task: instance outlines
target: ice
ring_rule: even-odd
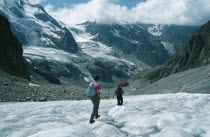
[[[43,59],[41,58],[45,57],[45,59],[49,60],[53,60],[66,63],[70,62],[71,58],[75,58],[78,56],[75,54],[69,53],[61,50],[59,49],[50,48],[42,47],[28,46],[30,47],[24,47],[24,56],[27,57],[39,59]]]
[[[8,6],[14,6],[14,3],[17,1],[15,0],[7,0],[6,2]],[[2,4],[4,4],[5,0],[1,0],[0,4],[1,3]]]
[[[99,112],[101,116],[93,125],[88,123],[92,108],[92,104],[90,100],[76,101],[68,101],[50,102],[40,103],[36,102],[22,103],[0,103],[0,131],[1,137],[63,137],[119,137],[127,136],[134,137],[205,137],[209,137],[210,133],[210,95],[179,93],[175,94],[145,95],[139,96],[128,96],[124,97],[124,106],[116,106],[117,101],[112,99],[110,100],[101,100]]]
[[[99,58],[105,59],[110,62],[114,62],[118,61],[120,63],[126,63],[127,65],[131,65],[135,66],[136,65],[132,62],[124,59],[118,56],[117,55],[114,50],[110,47],[109,47],[106,45],[99,42],[85,42],[83,43],[78,43],[83,53],[85,53],[85,54],[90,56],[94,58],[98,58],[101,59]]]
[[[176,53],[176,51],[174,45],[167,42],[161,42],[166,50],[167,50],[170,55],[172,55]]]
[[[92,79],[88,77],[84,77],[84,80],[87,82],[91,82]]]
[[[30,59],[26,59],[27,62],[31,64],[32,63]]]
[[[31,83],[29,83],[29,86],[36,87],[41,85],[39,85]]]
[[[127,26],[128,24],[129,23],[122,22],[120,24],[123,28],[127,29],[131,29]]]
[[[0,6],[4,4],[4,1],[2,0],[0,0]]]
[[[120,32],[118,30],[114,29],[115,30],[110,32],[112,32],[113,36],[120,37],[121,38]]]
[[[156,25],[149,27],[148,28],[148,32],[155,36],[161,36],[162,34],[161,30],[163,29],[164,25],[160,25],[156,24]]]
[[[142,29],[146,29],[144,27],[139,25],[139,23],[136,23],[137,26]]]
[[[61,34],[63,30],[58,26],[54,25],[52,22],[48,21],[44,21],[36,18],[35,15],[38,14],[42,14],[47,16],[45,17],[49,17],[45,13],[39,6],[35,5],[29,3],[28,0],[23,0],[26,4],[25,3],[21,9],[16,3],[20,3],[20,0],[0,0],[0,10],[5,14],[16,31],[24,34],[27,42],[28,43],[23,45],[26,46],[31,46],[29,45],[38,46],[47,45],[56,46],[56,43],[49,39],[48,38],[48,37],[52,37],[54,39],[60,39],[61,36],[58,34]],[[13,13],[11,9],[12,7],[17,9],[23,16],[23,18],[21,18],[17,17],[17,15]],[[6,4],[3,3],[5,2]]]
[[[73,36],[81,49],[81,51],[87,55],[92,57],[95,58],[101,58],[105,59],[110,62],[114,62],[118,61],[122,63],[126,63],[126,64],[135,66],[135,63],[132,62],[124,59],[123,58],[118,56],[114,50],[110,47],[109,46],[102,43],[98,42],[92,40],[93,38],[98,36],[98,34],[97,34],[94,36],[86,32],[84,26],[80,25],[77,25],[73,27],[79,31],[79,33],[72,30],[72,32]],[[119,35],[119,32],[115,29],[113,30],[116,32],[113,32],[114,34]],[[134,41],[134,43],[136,42],[138,41]],[[132,40],[131,42],[133,42]]]

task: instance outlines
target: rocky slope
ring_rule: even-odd
[[[209,22],[204,25],[197,31],[191,36],[185,44],[183,48],[170,59],[167,63],[163,64],[163,65],[151,70],[143,72],[135,76],[136,79],[141,78],[145,78],[156,81],[164,77],[166,77],[172,74],[190,69],[207,65],[210,63],[210,43],[209,39],[210,35],[210,22]]]
[[[189,26],[171,25],[149,25],[149,29],[148,30],[155,34],[156,38],[159,39],[171,56],[177,52],[182,48],[184,44],[187,40],[192,34],[194,32],[200,28],[200,26]]]
[[[182,49],[177,53],[166,63],[153,69],[141,72],[133,77],[131,81],[132,85],[127,89],[130,94],[146,94],[167,93],[187,92],[190,93],[205,93],[209,94],[210,68],[209,63],[210,65],[210,43],[209,39],[210,35],[210,21],[204,25],[190,37]]]
[[[186,43],[184,47],[173,57],[168,61],[164,70],[164,71],[161,72],[162,77],[164,77],[173,73],[179,72],[185,70],[192,68],[198,67],[206,65],[210,63],[210,22],[208,22],[208,23],[204,25],[197,31],[196,31]]]
[[[29,81],[28,80],[18,77],[12,76],[0,70],[0,102],[17,102],[36,101],[34,102],[43,101],[49,101],[70,100],[77,100],[88,99],[88,98],[85,93],[86,89],[76,86],[72,85],[70,86],[66,86],[50,84],[45,82],[39,83],[41,82]],[[102,92],[101,98],[105,99],[110,97],[110,95],[103,93]]]
[[[22,56],[23,52],[22,46],[17,39],[16,36],[14,36],[10,29],[10,24],[6,17],[0,15],[0,54],[0,69],[12,75],[18,76],[23,78],[30,79],[30,77],[23,58]]]
[[[176,73],[169,76],[161,79],[153,83],[152,84],[150,80],[146,79],[131,80],[130,83],[131,83],[129,87],[125,89],[126,93],[131,95],[148,94],[159,94],[178,93],[178,92],[191,93],[210,94],[210,65],[206,65],[208,66],[204,66]]]

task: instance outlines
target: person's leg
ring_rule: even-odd
[[[91,97],[91,100],[93,104],[93,108],[90,120],[93,120],[96,114],[97,102],[97,101],[96,97]]]
[[[95,110],[96,108],[95,112],[95,116],[98,116],[98,111],[100,102],[100,98],[98,97],[96,97],[96,105]]]
[[[117,105],[120,105],[120,96],[117,96],[117,103],[118,101]]]
[[[123,97],[121,95],[121,105],[123,105]]]

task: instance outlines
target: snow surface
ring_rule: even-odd
[[[63,51],[59,49],[50,48],[42,47],[31,46],[29,47],[24,47],[24,55],[25,57],[29,57],[34,59],[45,58],[45,59],[53,61],[53,60],[65,63],[71,62],[69,61],[73,58],[76,58],[77,56],[78,55],[74,54]]]
[[[172,55],[176,53],[176,51],[174,45],[167,42],[161,42],[166,50],[167,50],[170,55]]]
[[[146,29],[144,27],[139,25],[139,23],[136,23],[136,25],[142,29]]]
[[[110,32],[114,35],[112,36],[114,36],[124,39],[134,44],[138,44],[139,42],[135,40],[132,40],[130,37],[129,39],[124,36],[121,36],[119,31],[115,29],[112,29],[114,30]],[[133,26],[131,24],[130,26],[133,28]]]
[[[78,29],[79,33],[76,33],[76,32],[72,30],[71,32],[72,32],[74,38],[78,44],[78,45],[83,53],[94,58],[101,58],[105,59],[110,62],[119,62],[127,64],[128,66],[132,65],[135,66],[135,63],[132,62],[124,59],[123,58],[118,56],[114,50],[110,47],[106,45],[99,42],[93,41],[92,38],[96,37],[98,34],[94,36],[89,33],[88,34],[85,30],[85,27],[81,25],[78,25],[74,27],[77,29]],[[119,36],[119,32],[115,29],[114,28],[115,34],[116,32]]]
[[[33,60],[42,60],[52,62],[59,62],[59,64],[63,67],[63,71],[65,68],[65,71],[69,71],[66,67],[64,64],[66,63],[74,66],[82,72],[81,74],[85,76],[86,77],[91,77],[91,73],[86,70],[86,68],[85,68],[78,63],[78,59],[77,61],[79,55],[63,51],[63,50],[53,48],[39,47],[33,46],[29,46],[31,47],[24,47],[24,53],[23,55],[29,63],[33,62]]]
[[[163,29],[164,25],[160,25],[156,24],[156,25],[149,27],[148,28],[148,32],[155,36],[161,36],[162,34],[161,30]]]
[[[119,38],[123,37],[121,36],[119,31],[115,29],[113,29],[115,30],[110,32],[114,35],[112,36],[121,37]]]
[[[29,46],[33,45],[34,46],[39,46],[46,45],[57,46],[48,38],[51,37],[55,39],[59,39],[60,37],[58,34],[62,33],[63,30],[49,21],[46,22],[38,19],[34,16],[37,14],[43,14],[47,16],[45,17],[48,17],[44,12],[43,10],[36,6],[32,4],[27,0],[21,0],[25,3],[21,9],[15,2],[20,3],[20,0],[0,0],[0,10],[6,15],[10,22],[13,26],[17,32],[21,32],[24,34],[27,41],[27,44],[23,45],[25,46]],[[15,8],[23,15],[23,18],[20,18],[10,9]],[[47,36],[47,37],[45,36],[46,34]]]
[[[0,4],[4,4],[4,1],[2,0],[0,0]]]
[[[31,83],[29,83],[29,86],[36,87],[41,86],[36,84]]]
[[[0,131],[1,137],[124,137],[122,136],[139,137],[210,137],[210,95],[178,93],[178,94],[147,95],[141,96],[128,96],[124,98],[124,106],[116,106],[116,100],[101,100],[100,108],[99,110],[101,117],[93,124],[88,123],[92,108],[91,100],[77,101],[65,101],[55,102],[37,103],[33,102],[27,103],[0,103]]]

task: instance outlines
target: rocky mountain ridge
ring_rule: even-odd
[[[78,45],[73,37],[71,33],[67,28],[63,27],[55,20],[50,16],[49,16],[41,5],[36,5],[32,4],[26,0],[13,0],[9,1],[3,0],[0,4],[0,9],[1,13],[7,16],[11,23],[11,27],[14,33],[23,45],[24,51],[24,58],[26,59],[28,68],[29,68],[32,80],[54,83],[55,84],[70,85],[74,84],[82,86],[87,84],[87,81],[91,80],[91,76],[95,74],[100,75],[102,82],[112,84],[116,81],[121,79],[125,79],[129,78],[132,74],[142,69],[142,66],[138,66],[130,61],[124,60],[121,56],[115,55],[115,51],[100,43],[92,42],[88,42],[84,45]],[[94,54],[85,52],[81,49],[96,49],[97,51],[93,50]],[[99,53],[100,50],[100,56],[91,56]]]
[[[91,79],[91,75],[98,74],[101,78],[102,82],[113,85],[117,81],[127,79],[131,76],[139,71],[145,70],[157,65],[162,64],[167,60],[174,51],[175,48],[173,44],[167,41],[162,41],[158,37],[163,35],[162,31],[165,28],[160,25],[127,24],[123,25],[115,24],[111,25],[99,24],[88,22],[78,25],[77,28],[70,28],[70,31],[61,25],[47,13],[41,5],[35,5],[30,3],[26,0],[12,0],[10,1],[2,0],[0,4],[0,9],[1,13],[7,16],[11,23],[11,29],[23,45],[24,51],[24,58],[26,59],[28,68],[29,68],[32,80],[64,85],[70,85],[75,84],[85,86]],[[186,37],[189,35],[186,32]],[[189,29],[193,30],[194,28]]]
[[[196,26],[188,26],[168,25],[146,24],[137,23],[135,24],[129,24],[125,23],[119,24],[99,24],[95,22],[86,22],[79,25],[84,27],[86,32],[91,34],[93,36],[92,40],[105,44],[111,47],[118,52],[121,52],[126,55],[133,56],[138,59],[153,67],[164,63],[168,60],[170,56],[176,53],[182,46],[186,40],[198,27]]]
[[[202,67],[210,64],[210,39],[209,41],[210,33],[210,21],[209,21],[201,27],[198,31],[194,32],[192,36],[189,38],[185,44],[178,53],[171,57],[171,59],[164,64],[153,69],[141,72],[133,77],[133,78],[136,82],[136,80],[145,79],[156,83],[159,81],[164,81],[164,79],[168,79],[168,75],[172,80],[174,74],[176,77],[176,73],[181,74],[183,71],[183,73],[187,73],[196,69],[197,68],[202,68]],[[204,73],[201,71],[198,72],[194,71],[195,75],[200,75],[195,73]],[[205,76],[209,74],[205,72]],[[173,83],[176,82],[175,78]],[[181,81],[184,78],[180,78]],[[197,80],[195,79],[191,79],[195,81]],[[192,76],[193,78],[193,73]],[[204,84],[206,83],[205,81]]]
[[[23,78],[30,79],[29,73],[26,67],[25,62],[22,55],[23,53],[22,45],[20,43],[17,39],[15,35],[14,36],[10,29],[10,24],[6,17],[0,15],[0,54],[0,69],[12,75],[18,76]]]

